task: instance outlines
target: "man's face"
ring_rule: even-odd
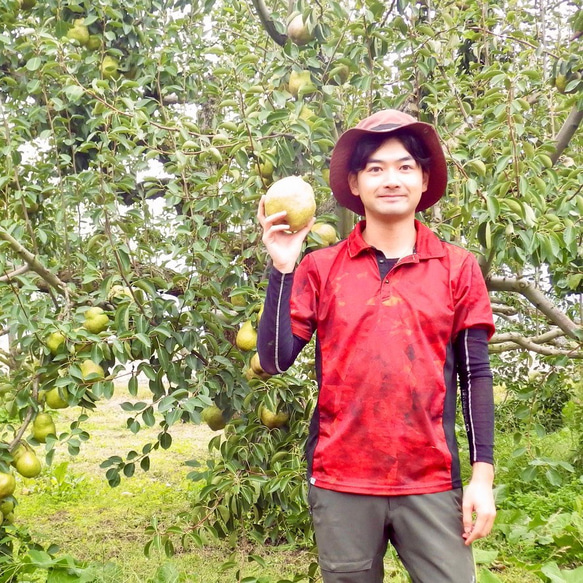
[[[376,218],[385,221],[401,220],[405,218],[414,217],[415,211],[423,192],[427,189],[428,179],[428,174],[423,172],[420,166],[397,138],[388,138],[369,158],[364,169],[355,174],[349,175],[349,183],[353,195],[360,197],[365,209],[365,215],[367,219]]]

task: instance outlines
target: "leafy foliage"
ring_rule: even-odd
[[[353,222],[331,204],[327,173],[331,150],[340,133],[370,112],[385,107],[402,108],[439,127],[451,168],[448,197],[424,217],[445,239],[468,246],[479,256],[491,289],[499,330],[491,345],[513,401],[507,415],[518,432],[526,425],[541,434],[559,429],[575,396],[564,383],[581,357],[582,212],[581,133],[564,134],[583,111],[580,13],[569,2],[541,8],[528,0],[501,0],[487,5],[445,1],[431,7],[424,2],[295,3],[314,39],[300,47],[284,37],[288,3],[200,2],[138,0],[118,2],[0,0],[0,146],[5,162],[0,178],[0,325],[7,342],[0,355],[3,371],[0,413],[0,471],[6,471],[23,439],[51,462],[56,447],[66,447],[73,456],[90,437],[84,426],[92,409],[113,396],[115,382],[127,381],[129,393],[137,396],[138,377],[147,379],[152,399],[124,403],[128,430],[138,435],[141,427],[160,427],[156,440],[102,462],[110,485],[150,468],[150,452],[172,446],[172,427],[181,422],[200,423],[202,409],[215,403],[229,420],[226,431],[211,442],[212,462],[204,469],[193,466],[192,479],[205,481],[190,516],[181,518],[171,532],[152,531],[152,544],[172,550],[172,537],[203,544],[207,536],[245,535],[256,541],[308,543],[312,533],[305,506],[302,452],[315,391],[309,352],[287,375],[269,379],[248,374],[252,353],[237,349],[235,335],[243,322],[257,323],[268,268],[255,219],[257,201],[273,179],[300,173],[315,186],[319,216],[334,217],[343,235]],[[55,387],[70,407],[79,407],[79,419],[41,444],[26,433],[38,411],[47,410],[46,394]],[[573,471],[568,461],[545,460],[536,452],[523,469],[533,480],[544,473],[552,485]],[[287,427],[269,430],[260,423],[260,407],[285,409],[291,416]],[[106,329],[96,333],[84,328],[86,311],[99,305],[110,320]],[[293,93],[289,85],[290,74],[308,71],[310,81]],[[89,359],[103,368],[105,377],[82,375],[82,364]],[[526,373],[539,367],[544,381],[524,383]],[[58,331],[65,340],[53,351],[48,338]]]

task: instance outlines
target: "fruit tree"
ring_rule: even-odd
[[[0,328],[4,342],[0,351],[0,497],[11,503],[21,464],[25,475],[36,475],[60,447],[74,455],[90,437],[83,427],[88,415],[122,383],[136,396],[139,377],[147,380],[151,398],[123,403],[137,447],[103,462],[111,486],[150,466],[149,452],[172,445],[172,427],[179,422],[211,422],[219,432],[209,445],[216,455],[206,468],[193,467],[192,478],[206,480],[191,519],[209,532],[223,536],[245,524],[254,539],[295,540],[308,532],[301,453],[315,394],[310,347],[288,373],[269,378],[254,359],[255,332],[269,269],[255,218],[258,199],[276,179],[299,175],[315,190],[317,223],[329,223],[343,237],[355,219],[333,206],[328,183],[328,161],[338,134],[372,111],[387,107],[403,109],[438,126],[450,166],[449,194],[423,217],[444,239],[468,246],[479,258],[490,289],[499,329],[490,346],[499,366],[538,366],[553,387],[580,365],[583,354],[581,321],[583,282],[583,178],[581,171],[583,100],[582,18],[574,3],[527,0],[348,2],[134,0],[0,1],[0,146],[4,162],[0,175]],[[71,427],[58,426],[58,408],[75,407],[79,418]],[[336,240],[329,231],[309,237],[307,249]],[[142,426],[160,428],[155,443],[139,443]],[[202,539],[198,531],[184,536]]]

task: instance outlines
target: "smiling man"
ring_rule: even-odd
[[[262,367],[273,375],[285,371],[311,338],[316,333],[316,368],[319,392],[307,445],[309,496],[324,583],[382,583],[383,559],[389,542],[394,546],[414,583],[472,583],[476,578],[470,543],[488,534],[496,517],[493,496],[493,396],[487,344],[495,329],[487,292],[477,261],[469,252],[440,240],[414,216],[442,198],[447,184],[447,167],[436,129],[396,110],[385,110],[372,115],[341,136],[333,152],[330,168],[331,190],[340,204],[364,216],[344,242],[307,254],[296,268],[302,245],[311,225],[296,233],[289,233],[284,212],[266,217],[262,200],[257,216],[264,229],[263,241],[273,262],[264,310],[259,326],[258,350]],[[463,491],[455,432],[457,389],[459,387],[473,475]]]

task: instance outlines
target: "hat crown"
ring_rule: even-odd
[[[397,110],[390,109],[388,110],[383,110],[375,113],[358,123],[355,127],[359,129],[384,132],[393,130],[406,125],[416,122],[415,118],[408,114]]]

